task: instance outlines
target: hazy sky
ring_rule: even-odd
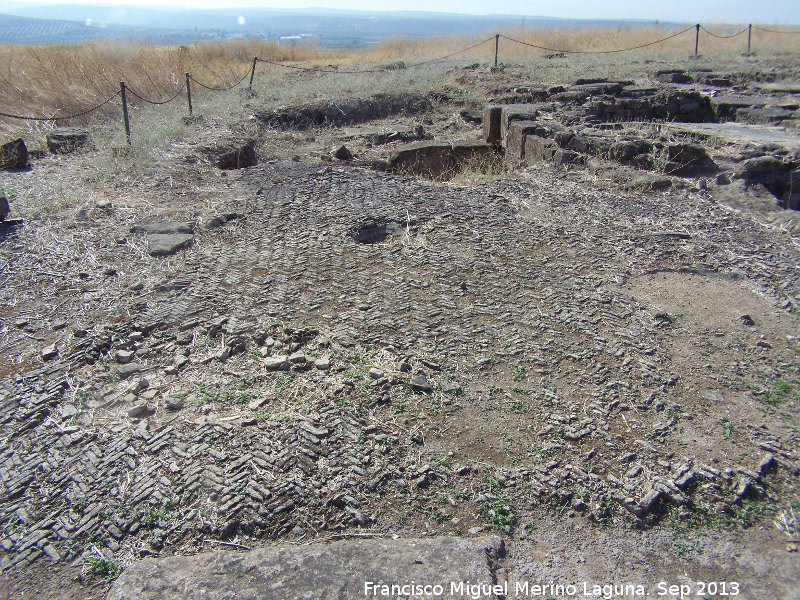
[[[578,18],[638,19],[687,22],[800,23],[800,0],[606,0],[602,1],[584,0],[562,0],[557,2],[538,0],[503,0],[491,2],[486,0],[405,0],[401,3],[377,2],[372,0],[140,0],[39,0],[35,3],[106,4],[137,4],[210,8],[225,8],[253,6],[268,8],[298,8],[317,7],[368,10],[417,10],[479,14],[500,14]]]

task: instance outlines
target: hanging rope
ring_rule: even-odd
[[[767,29],[763,28],[753,25],[752,28],[763,32],[783,34],[800,34],[800,30],[790,31],[786,31]]]
[[[747,32],[749,28],[746,28],[734,34],[725,36],[723,35],[718,35],[713,33],[701,25],[701,30],[713,37],[719,39],[729,39],[737,37],[742,34]]]
[[[155,105],[162,105],[167,104],[171,102],[177,98],[185,89],[185,82],[181,87],[170,99],[163,101],[153,101],[143,97],[136,92],[128,85],[126,85],[126,90],[134,96],[140,100],[148,104]]]
[[[250,74],[250,69],[245,74],[239,81],[232,85],[228,87],[223,88],[219,88],[208,86],[198,81],[192,76],[190,75],[191,81],[204,88],[213,91],[227,91],[232,89],[236,87],[242,83]]]
[[[70,119],[85,115],[97,110],[108,103],[119,95],[120,95],[121,91],[117,91],[116,93],[101,103],[93,107],[72,115],[55,117],[37,117],[23,116],[1,112],[0,111],[0,116],[15,119],[37,121],[53,121]]]
[[[677,33],[656,41],[628,48],[603,51],[580,51],[556,49],[537,45],[525,42],[500,34],[500,37],[527,46],[533,47],[542,50],[558,53],[581,54],[607,54],[623,52],[634,50],[658,44],[681,35],[696,28],[692,26]]]

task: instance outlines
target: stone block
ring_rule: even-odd
[[[420,175],[435,178],[440,176],[444,173],[453,170],[455,166],[455,161],[453,156],[452,147],[449,143],[439,142],[415,142],[407,145],[393,152],[389,159],[389,169],[394,173],[409,175]]]
[[[532,135],[528,135],[525,139],[525,146],[524,159],[527,165],[532,165],[541,162],[548,162],[552,161],[558,147],[555,141],[548,139]]]
[[[524,120],[512,121],[509,125],[506,141],[505,159],[513,163],[518,163],[525,159],[525,138],[529,135],[533,135],[537,131],[538,125],[535,121]]]
[[[75,151],[88,145],[90,140],[90,134],[88,130],[76,127],[63,127],[54,129],[46,134],[46,138],[47,146],[51,153],[58,154],[70,153]]]
[[[452,149],[453,156],[459,169],[471,162],[486,160],[490,160],[497,152],[496,147],[483,141],[465,142],[453,144]]]
[[[23,139],[20,138],[4,144],[0,148],[0,169],[22,169],[28,166],[29,157],[29,153]]]
[[[736,121],[741,123],[762,124],[772,124],[794,118],[793,111],[787,108],[772,106],[766,107],[746,107],[738,109],[736,113]]]
[[[584,156],[572,150],[560,148],[555,153],[553,159],[554,164],[558,166],[572,164],[584,164],[586,160]]]
[[[501,141],[501,119],[502,105],[490,105],[485,108],[483,120],[483,138],[486,143],[496,144]]]
[[[704,147],[697,144],[687,143],[669,144],[666,149],[666,156],[667,160],[664,169],[665,173],[680,176],[689,176],[712,172],[717,170],[717,166],[708,155]]]
[[[501,112],[501,143],[505,146],[508,133],[509,124],[514,121],[535,121],[538,114],[536,106],[531,104],[513,104],[503,106]]]
[[[451,144],[439,142],[420,142],[409,144],[393,152],[389,161],[390,170],[395,173],[421,176],[433,179],[447,179],[458,172],[472,161],[478,161],[490,158],[495,152],[494,146],[482,141]]]

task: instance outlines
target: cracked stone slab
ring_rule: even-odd
[[[492,584],[496,579],[495,571],[504,555],[504,543],[498,536],[470,540],[450,537],[422,539],[354,539],[305,545],[278,545],[245,552],[219,551],[196,555],[143,560],[128,567],[111,588],[106,600],[176,600],[202,597],[207,600],[229,599],[290,600],[309,598],[324,600],[365,598],[365,583],[442,585],[445,591],[440,598],[461,598],[463,594],[451,595],[450,581]]]
[[[665,128],[678,133],[714,137],[735,143],[773,144],[790,149],[800,148],[800,134],[793,131],[765,125],[727,122],[723,123],[695,123],[691,124],[681,123],[671,123],[665,124]]]
[[[152,256],[156,257],[167,256],[174,254],[179,250],[187,247],[192,243],[194,236],[190,234],[153,234],[148,236],[148,253]]]

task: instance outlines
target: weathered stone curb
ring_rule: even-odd
[[[463,594],[451,594],[451,582],[492,585],[495,580],[494,571],[504,554],[504,543],[499,537],[493,536],[474,540],[448,537],[425,539],[350,539],[327,544],[281,545],[244,552],[219,551],[192,556],[178,556],[161,559],[145,559],[128,567],[111,588],[106,600],[156,600],[252,598],[262,600],[291,600],[303,598],[346,600],[365,597],[365,583],[396,584],[441,585],[444,591],[439,598],[464,598]],[[402,597],[422,597],[422,594],[401,594]],[[497,597],[483,594],[486,599]]]

